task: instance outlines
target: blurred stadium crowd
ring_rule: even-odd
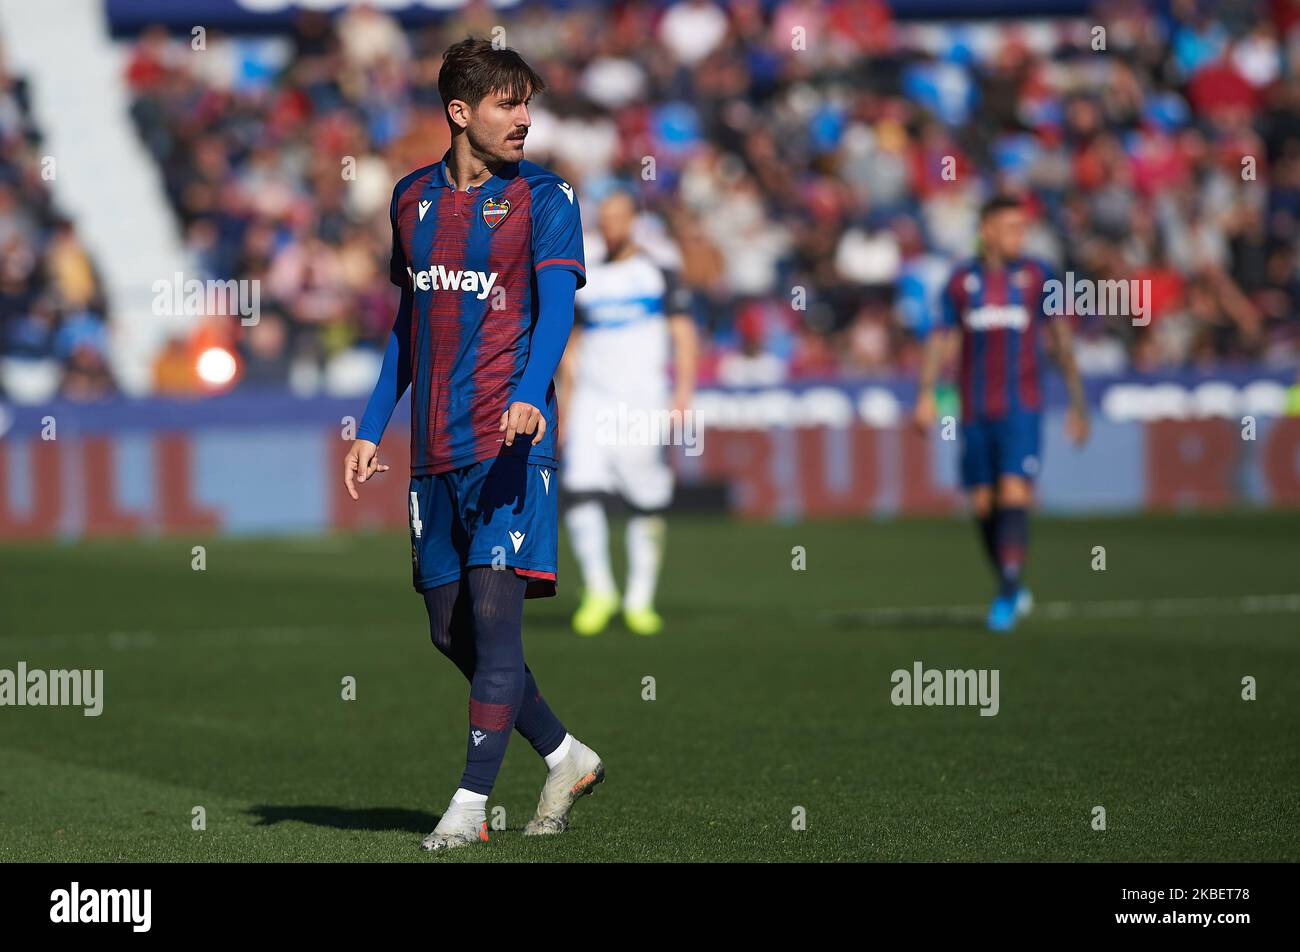
[[[1300,4],[1279,0],[1220,4],[1175,0],[1167,17],[1136,3],[1099,3],[1092,17],[1032,22],[932,23],[896,20],[880,0],[788,2],[681,0],[502,12],[474,5],[434,26],[409,31],[378,9],[358,5],[334,18],[306,12],[288,40],[208,36],[205,51],[158,27],[136,40],[128,66],[135,125],[159,165],[196,276],[261,280],[262,320],[245,329],[229,318],[203,329],[205,340],[227,336],[242,358],[241,386],[288,386],[301,393],[365,391],[371,384],[398,293],[387,282],[388,202],[395,179],[440,157],[450,141],[436,87],[441,50],[468,33],[492,37],[497,26],[551,85],[534,103],[527,154],[575,183],[591,223],[596,200],[617,182],[634,182],[644,201],[642,241],[694,291],[695,315],[705,331],[704,382],[747,384],[913,370],[946,271],[973,248],[977,206],[994,189],[1022,190],[1035,212],[1028,249],[1083,277],[1149,279],[1154,322],[1140,332],[1124,321],[1085,320],[1079,328],[1080,365],[1089,374],[1244,363],[1293,364],[1300,348]],[[92,269],[71,228],[54,215],[34,170],[20,82],[0,78],[3,178],[0,182],[0,325],[7,354],[53,353],[66,363],[69,396],[101,393],[103,314]],[[159,393],[193,391],[193,340],[178,339],[160,355],[154,374]]]
[[[0,382],[11,375],[59,375],[59,391],[69,399],[94,400],[111,394],[114,389],[107,362],[106,306],[96,270],[71,221],[61,216],[54,206],[48,182],[57,169],[45,163],[40,147],[40,136],[31,115],[29,92],[24,79],[9,73],[0,50],[0,359],[5,362]]]

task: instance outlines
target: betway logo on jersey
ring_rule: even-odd
[[[1022,331],[1029,325],[1029,313],[1024,307],[1016,305],[985,305],[971,309],[965,316],[965,323],[968,328],[975,331],[981,331],[1007,328]]]
[[[407,268],[415,289],[422,291],[437,290],[445,290],[475,293],[479,300],[485,300],[499,276],[496,272],[487,273],[470,270],[450,270],[441,265],[432,265],[428,269],[415,272]]]

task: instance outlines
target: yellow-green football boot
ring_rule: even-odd
[[[619,606],[619,596],[615,593],[604,595],[585,592],[579,607],[573,616],[572,627],[578,635],[588,637],[599,635],[607,628],[613,617],[617,614]]]
[[[650,607],[638,609],[625,609],[623,618],[626,626],[634,635],[651,636],[659,634],[663,626],[662,617]]]

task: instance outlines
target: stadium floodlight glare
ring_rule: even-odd
[[[223,387],[231,383],[236,374],[237,364],[234,355],[223,347],[210,347],[200,354],[196,367],[199,378],[207,385],[214,387]]]

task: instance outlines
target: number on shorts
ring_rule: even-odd
[[[421,537],[422,527],[418,507],[418,495],[413,490],[410,494],[410,513],[411,525],[414,535],[417,539]]]

